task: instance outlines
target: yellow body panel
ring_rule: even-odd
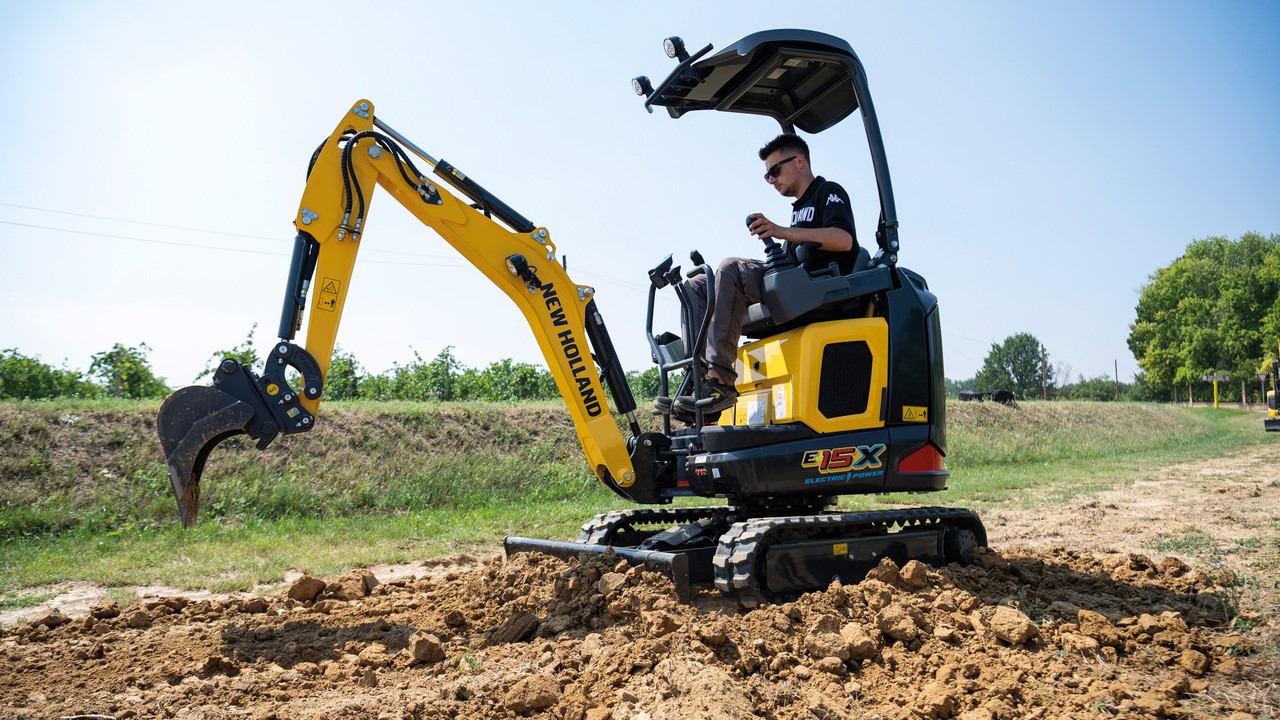
[[[866,318],[816,323],[744,345],[739,349],[737,390],[739,394],[737,406],[721,415],[720,425],[767,425],[801,422],[821,434],[882,427],[882,402],[887,382],[888,326],[884,318]],[[849,342],[865,342],[872,359],[866,410],[861,413],[830,418],[823,415],[819,408],[820,373],[812,358],[823,358],[823,349],[828,345]]]
[[[530,325],[567,406],[590,464],[600,478],[607,471],[613,481],[624,488],[634,483],[634,471],[624,439],[608,407],[605,392],[588,348],[586,307],[595,293],[592,288],[575,284],[557,261],[556,249],[545,227],[526,234],[508,230],[428,178],[425,183],[434,189],[429,200],[403,178],[391,153],[374,150],[374,138],[362,138],[352,152],[355,180],[364,195],[367,217],[376,185],[385,189],[416,217],[442,237],[515,302]],[[321,245],[309,306],[305,347],[327,375],[358,249],[365,240],[342,227],[345,202],[339,143],[343,133],[373,131],[373,105],[366,100],[358,101],[325,143],[309,177],[295,221],[298,229],[311,235]],[[542,287],[534,288],[507,270],[506,258],[521,254],[536,271]],[[311,413],[317,413],[319,401],[302,401]],[[442,303],[465,302],[465,298],[441,298]],[[440,307],[423,306],[422,313],[438,312]],[[355,207],[348,228],[355,224]]]

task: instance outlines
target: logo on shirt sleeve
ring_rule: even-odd
[[[827,198],[826,204],[839,203],[843,204],[844,202],[840,196],[836,194],[832,193]]]

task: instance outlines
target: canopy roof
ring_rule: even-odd
[[[694,110],[715,110],[772,116],[786,130],[800,129],[808,133],[818,133],[838,123],[859,108],[855,79],[862,75],[860,62],[851,47],[842,39],[816,31],[781,29],[754,33],[712,56],[700,59],[710,46],[680,65],[650,97],[646,104],[666,107],[673,119]]]

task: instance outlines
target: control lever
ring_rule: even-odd
[[[789,267],[793,267],[795,264],[794,260],[788,255],[783,247],[771,238],[761,238],[765,246],[765,253],[767,260],[767,265],[769,269],[779,269]],[[756,218],[754,213],[746,217],[746,224],[749,229]]]

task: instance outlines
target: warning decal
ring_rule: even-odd
[[[319,309],[332,312],[336,311],[340,286],[341,282],[330,278],[324,278],[321,283],[320,290],[315,306]]]
[[[905,422],[928,422],[928,411],[927,407],[913,406],[903,406],[902,419]]]

